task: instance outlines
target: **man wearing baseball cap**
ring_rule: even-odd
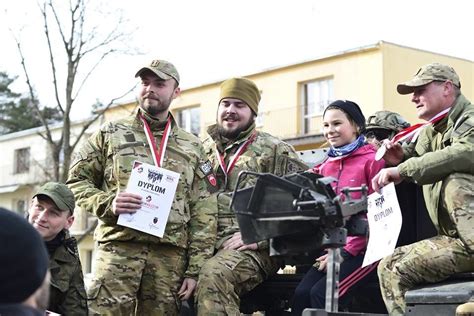
[[[67,183],[74,193],[79,206],[96,216],[99,221],[94,237],[97,242],[94,277],[88,290],[90,312],[94,314],[106,315],[178,315],[181,307],[181,300],[187,300],[194,292],[199,270],[205,260],[211,257],[216,236],[216,198],[209,193],[205,179],[208,174],[205,167],[207,159],[200,139],[179,127],[169,110],[171,103],[180,93],[179,83],[180,77],[174,65],[166,60],[156,59],[139,68],[135,75],[141,80],[138,96],[139,106],[136,112],[128,117],[106,124],[93,134],[80,150],[70,170]],[[159,237],[117,224],[118,215],[136,213],[145,201],[140,195],[125,192],[134,162],[145,163],[180,174],[163,237]]]
[[[421,67],[412,79],[397,86],[397,91],[401,94],[412,94],[411,100],[415,105],[418,117],[428,122],[419,129],[416,141],[410,146],[402,146],[396,143],[384,142],[387,150],[383,158],[390,167],[381,170],[373,179],[373,187],[377,190],[390,182],[398,183],[404,179],[422,185],[424,198],[430,217],[438,232],[437,236],[395,249],[394,253],[381,261],[378,270],[382,295],[390,315],[403,315],[406,307],[404,296],[407,291],[420,284],[437,282],[443,280],[456,273],[470,271],[474,271],[474,219],[472,205],[474,205],[474,105],[463,96],[460,91],[461,84],[458,76],[452,67],[437,63],[433,63]]]
[[[75,201],[73,193],[65,184],[56,182],[48,182],[41,186],[33,197],[28,212],[28,220],[43,238],[48,252],[51,277],[50,286],[50,297],[48,307],[48,311],[66,315],[87,315],[87,298],[84,283],[82,269],[75,238],[70,236],[68,231],[74,221],[74,215]]]
[[[21,216],[13,212],[0,207],[0,256],[1,260],[0,279],[0,315],[9,316],[13,315],[18,316],[39,316],[44,315],[48,304],[49,286],[48,257],[46,249],[43,240],[36,230]]]
[[[299,159],[292,146],[269,134],[256,129],[255,122],[261,97],[259,90],[254,82],[245,78],[232,78],[223,82],[220,87],[220,98],[218,102],[216,124],[209,127],[207,131],[209,135],[204,141],[206,152],[211,162],[207,169],[213,172],[213,177],[207,177],[209,186],[218,192],[218,224],[216,250],[214,257],[207,261],[201,269],[196,297],[197,301],[198,315],[239,315],[240,296],[249,291],[277,271],[278,267],[270,256],[267,242],[244,245],[236,218],[230,207],[230,196],[226,193],[233,192],[240,171],[267,172],[280,176],[307,168]],[[253,184],[247,180],[242,187]]]

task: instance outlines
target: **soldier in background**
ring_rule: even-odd
[[[200,272],[197,291],[197,303],[198,315],[239,315],[240,297],[251,290],[278,270],[278,265],[269,255],[268,243],[265,241],[248,245],[244,244],[236,218],[229,206],[231,199],[228,193],[234,191],[240,171],[247,171],[272,173],[279,176],[307,168],[299,159],[292,146],[266,133],[256,130],[255,121],[261,96],[255,83],[245,78],[232,78],[223,82],[220,88],[220,97],[217,113],[217,124],[208,127],[208,136],[203,143],[211,163],[208,167],[208,173],[215,173],[216,178],[209,177],[209,185],[214,191],[218,191],[218,230],[215,256],[205,263]],[[242,187],[254,184],[247,180]]]
[[[366,127],[365,134],[367,141],[373,144],[378,148],[384,139],[390,139],[396,134],[402,130],[411,126],[400,114],[390,111],[382,110],[384,111],[376,111],[373,115],[369,116],[366,122]]]
[[[201,143],[197,137],[179,128],[169,110],[170,104],[180,93],[178,72],[172,63],[162,60],[153,60],[150,64],[139,69],[135,76],[141,78],[141,88],[139,94],[139,109],[134,115],[102,126],[81,148],[70,170],[68,184],[75,194],[78,205],[98,217],[99,223],[94,236],[98,243],[97,247],[94,278],[88,290],[90,312],[105,315],[177,315],[180,308],[180,299],[185,300],[191,296],[195,288],[199,270],[205,260],[212,256],[216,233],[216,202],[209,193],[205,179],[208,162]],[[116,224],[118,215],[137,212],[143,202],[140,195],[124,192],[132,170],[132,163],[136,160],[179,173],[180,176],[163,237],[161,238]]]
[[[382,295],[390,315],[403,315],[406,307],[405,293],[417,285],[441,281],[456,273],[474,271],[474,219],[472,206],[474,202],[474,105],[463,96],[460,90],[461,84],[458,76],[452,67],[437,63],[422,66],[412,79],[397,86],[397,91],[401,94],[412,94],[412,100],[415,104],[418,117],[426,121],[425,125],[419,127],[417,139],[413,146],[402,146],[396,142],[384,141],[386,151],[383,157],[389,167],[381,170],[373,179],[373,186],[378,190],[383,186],[391,182],[398,183],[403,180],[413,181],[423,186],[423,192],[429,214],[438,231],[438,235],[412,244],[397,248],[392,255],[381,260],[378,271]]]
[[[436,235],[436,230],[431,221],[428,215],[421,190],[417,184],[407,181],[403,181],[396,185],[397,195],[403,217],[403,221],[397,244],[397,246],[403,246]],[[411,126],[401,115],[395,112],[383,110],[379,111],[368,117],[365,134],[368,142],[379,148],[385,139],[392,139],[395,135]]]
[[[39,189],[33,197],[28,212],[28,220],[40,234],[43,238],[49,255],[49,264],[51,276],[50,283],[50,297],[48,307],[48,311],[66,315],[88,315],[86,293],[84,285],[83,275],[75,238],[69,235],[69,229],[74,221],[74,213],[75,203],[74,196],[70,189],[64,184],[55,182],[48,182],[39,188]]]

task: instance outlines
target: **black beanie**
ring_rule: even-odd
[[[31,296],[42,284],[45,278],[48,268],[49,261],[45,246],[43,239],[33,226],[23,218],[17,214],[0,207],[0,296],[0,304],[8,304],[21,303]]]
[[[327,109],[336,107],[337,108],[345,112],[348,116],[352,118],[356,124],[360,129],[359,133],[363,133],[365,131],[366,121],[365,123],[365,118],[359,106],[355,102],[347,100],[337,100],[328,105],[328,106],[325,110],[323,115],[323,117]]]

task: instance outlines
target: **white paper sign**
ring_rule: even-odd
[[[164,232],[176,191],[180,174],[158,167],[145,163],[134,160],[130,177],[127,186],[126,192],[137,194],[142,196],[142,206],[136,213],[130,214],[120,214],[117,223],[120,225],[135,229],[159,237],[163,237]]]
[[[368,196],[368,211],[367,215],[369,224],[369,239],[366,252],[362,266],[366,266],[383,258],[384,257],[392,254],[396,245],[402,224],[402,216],[396,193],[394,184],[390,183],[381,189],[381,194],[374,192]]]

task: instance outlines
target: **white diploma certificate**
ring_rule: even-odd
[[[175,172],[134,160],[130,177],[128,181],[126,192],[140,195],[142,198],[142,206],[136,213],[130,214],[120,214],[118,218],[117,224],[147,233],[159,237],[163,237],[166,225],[174,199],[180,175]]]
[[[381,189],[381,193],[374,192],[368,196],[368,210],[367,214],[369,225],[369,239],[367,249],[362,266],[366,266],[383,258],[384,257],[392,254],[395,248],[402,224],[402,216],[396,193],[394,184],[390,183]]]

